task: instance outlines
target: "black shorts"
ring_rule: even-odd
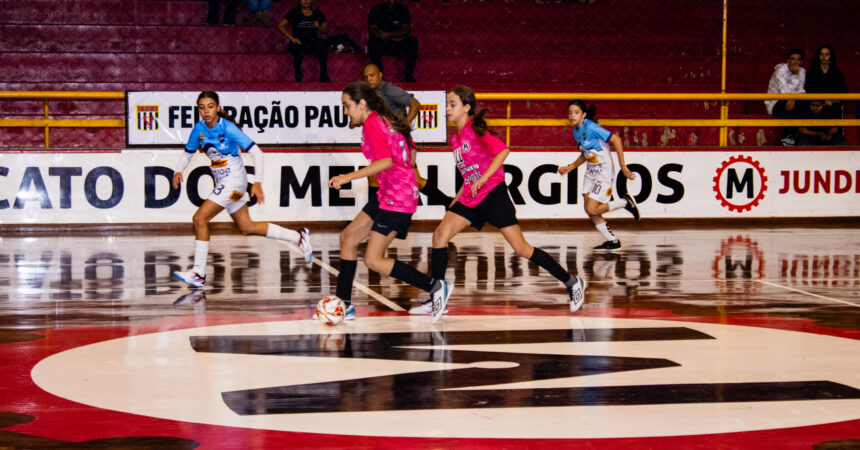
[[[499,229],[518,224],[515,208],[511,200],[505,183],[500,183],[476,206],[472,208],[467,207],[458,200],[449,210],[451,212],[461,216],[467,220],[471,226],[480,231],[484,224],[487,222]]]
[[[374,220],[371,230],[386,236],[392,231],[396,231],[396,239],[406,239],[411,222],[412,213],[390,211],[382,209],[378,209],[375,215],[370,217]]]
[[[378,195],[379,187],[368,187],[368,203],[361,210],[374,219],[379,209]]]

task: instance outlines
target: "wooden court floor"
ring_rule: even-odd
[[[515,255],[497,232],[464,232],[452,242],[447,279],[455,284],[449,314],[433,325],[426,316],[409,316],[405,311],[427,295],[359,265],[353,296],[358,319],[331,327],[310,319],[316,302],[335,290],[339,238],[335,229],[312,230],[315,262],[308,266],[290,245],[224,231],[212,237],[206,289],[194,290],[171,278],[170,272],[190,266],[194,238],[184,233],[3,233],[0,244],[0,448],[543,448],[860,448],[860,228],[850,224],[827,227],[637,227],[628,223],[617,229],[624,249],[611,255],[592,252],[601,236],[589,228],[526,230],[526,238],[588,281],[585,307],[571,314],[562,285],[535,265]],[[405,241],[395,241],[390,255],[427,272],[431,232],[414,230]]]

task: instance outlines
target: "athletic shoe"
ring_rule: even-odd
[[[795,144],[795,140],[794,138],[790,136],[786,136],[781,139],[781,142],[782,146],[794,146]]]
[[[616,251],[621,249],[621,245],[620,240],[616,240],[612,241],[606,241],[602,244],[593,248],[594,252],[607,252]]]
[[[640,220],[640,215],[638,207],[633,197],[629,194],[625,194],[625,200],[627,201],[627,205],[624,208],[633,215],[635,220]]]
[[[447,308],[447,304],[452,292],[453,288],[450,283],[443,280],[437,280],[434,285],[430,293],[432,312],[432,318],[431,322],[436,323]]]
[[[420,302],[418,306],[413,307],[409,309],[408,313],[411,315],[432,315],[433,313],[431,300],[426,300],[428,301]],[[443,314],[447,314],[448,310],[447,303],[443,311]]]
[[[570,301],[570,310],[572,313],[578,311],[584,303],[584,296],[587,285],[587,282],[582,278],[578,277],[574,277],[576,280],[574,284],[567,288]]]
[[[313,257],[313,252],[310,240],[310,234],[309,229],[305,228],[300,231],[300,238],[298,244],[304,255],[306,263],[311,264]]]
[[[173,276],[182,281],[196,287],[203,287],[205,282],[205,277],[199,276],[196,272],[192,271],[182,272],[178,271],[174,271],[172,274]]]

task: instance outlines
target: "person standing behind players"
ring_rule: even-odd
[[[411,33],[411,18],[408,8],[395,0],[382,0],[382,2],[372,7],[368,16],[368,29],[369,37],[367,45],[369,58],[383,72],[382,56],[387,55],[403,56],[405,61],[404,82],[415,82],[416,80],[413,75],[417,60],[418,48],[418,41]]]
[[[290,51],[293,55],[295,81],[299,82],[303,81],[302,61],[305,54],[316,54],[319,62],[320,70],[320,82],[331,82],[327,72],[328,45],[325,40],[317,37],[318,32],[326,35],[329,30],[324,14],[314,6],[314,0],[299,0],[298,6],[287,13],[277,26],[278,31],[290,41]],[[285,29],[288,24],[292,27],[292,35]]]
[[[596,121],[597,106],[593,105],[587,107],[583,100],[574,100],[568,104],[568,117],[573,127],[572,134],[579,147],[580,155],[574,162],[566,166],[559,167],[558,173],[564,175],[581,165],[587,163],[583,184],[584,209],[597,229],[606,240],[603,244],[595,247],[594,251],[615,251],[621,248],[620,240],[613,234],[602,214],[624,208],[631,213],[637,221],[640,217],[638,207],[631,195],[626,194],[624,199],[612,200],[612,195],[615,178],[614,162],[610,153],[609,143],[613,146],[617,154],[621,170],[625,177],[631,180],[635,179],[635,175],[626,167],[621,138],[599,126]]]
[[[375,64],[371,63],[364,67],[362,79],[368,83],[383,100],[388,108],[396,115],[401,116],[410,127],[422,106],[414,96],[401,88],[383,79],[383,74]],[[428,196],[428,205],[444,205],[447,209],[454,200],[443,193],[434,185],[430,184],[419,173],[415,165],[415,174],[417,178],[420,192]],[[371,178],[368,183],[371,190],[378,189],[375,178]],[[412,162],[416,165],[416,153],[413,147]],[[371,191],[371,195],[376,194]]]
[[[338,276],[336,293],[347,305],[345,320],[355,319],[355,311],[351,301],[351,290],[357,266],[358,245],[364,240],[368,239],[365,255],[365,264],[370,270],[391,276],[430,293],[432,301],[440,305],[440,313],[433,316],[434,323],[440,317],[451,293],[451,286],[443,280],[436,281],[406,264],[385,255],[394,238],[405,239],[418,202],[418,188],[411,161],[412,138],[409,125],[389,110],[383,101],[366,82],[353,82],[343,90],[342,101],[344,111],[353,125],[362,127],[362,153],[371,163],[356,171],[331,178],[328,185],[332,188],[340,189],[353,180],[376,175],[379,185],[377,202],[369,202],[340,234],[340,272]]]
[[[475,114],[476,104],[475,93],[469,87],[457,86],[446,94],[446,112],[448,119],[456,125],[457,131],[451,138],[455,164],[463,179],[463,184],[454,198],[454,203],[446,213],[434,232],[432,241],[431,276],[435,279],[443,279],[446,272],[448,261],[448,244],[453,237],[470,225],[480,231],[486,221],[497,228],[519,257],[527,258],[542,267],[564,284],[569,295],[571,313],[577,311],[584,303],[585,280],[568,273],[562,266],[544,251],[529,244],[525,239],[516,217],[516,212],[505,182],[504,162],[510,151],[500,139],[490,134],[484,116],[486,109]],[[437,313],[436,306],[431,302],[425,302],[409,310],[409,314],[420,314]]]
[[[244,235],[259,235],[296,244],[303,251],[306,262],[310,263],[313,256],[308,229],[297,232],[269,223],[251,221],[248,210],[247,174],[239,152],[241,147],[251,153],[255,163],[255,180],[250,192],[262,205],[264,199],[262,184],[264,169],[263,154],[259,147],[237,127],[221,109],[218,94],[211,91],[203,91],[198,95],[197,106],[201,120],[196,123],[191,132],[183,155],[177,163],[172,182],[173,189],[178,189],[183,179],[183,172],[197,151],[202,150],[211,160],[211,170],[215,188],[194,214],[192,220],[195,233],[194,265],[190,271],[173,271],[172,276],[193,286],[202,287],[205,282],[210,236],[209,222],[225,208]]]

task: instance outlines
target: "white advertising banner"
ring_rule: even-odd
[[[615,196],[631,193],[637,199],[643,218],[830,217],[860,216],[860,152],[853,150],[768,150],[627,150],[628,167],[638,176],[630,182],[622,176],[616,178]],[[0,153],[0,224],[131,223],[187,222],[213,188],[207,157],[196,155],[185,174],[185,183],[174,191],[169,184],[181,149],[135,149],[111,153]],[[265,202],[251,205],[251,217],[257,220],[290,222],[351,220],[368,200],[366,179],[353,181],[350,186],[339,191],[326,187],[330,177],[352,171],[368,163],[357,150],[294,151],[266,152]],[[520,219],[586,219],[581,198],[583,167],[563,177],[555,173],[558,165],[575,161],[578,151],[517,150],[512,152],[506,162],[507,182]],[[420,173],[447,195],[454,195],[458,179],[450,150],[439,149],[419,152],[417,159]],[[414,220],[439,220],[445,212],[441,205],[428,205],[424,195]],[[623,209],[606,215],[610,217],[630,217]],[[231,220],[225,212],[216,221]],[[252,158],[245,156],[246,164],[253,164]]]
[[[259,145],[280,144],[359,144],[361,137],[361,128],[348,128],[348,117],[343,113],[341,91],[333,92],[219,92],[220,103],[223,110],[237,122],[246,134]],[[195,105],[199,92],[140,91],[131,91],[126,94],[127,144],[131,146],[144,145],[185,145],[194,125],[200,119]],[[413,124],[413,140],[423,143],[446,143],[445,91],[412,91],[413,96],[423,105]]]

